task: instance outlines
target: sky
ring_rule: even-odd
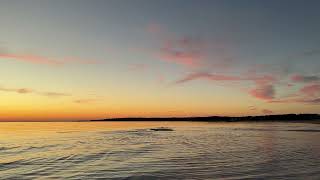
[[[212,115],[227,116],[236,116],[293,113],[320,113],[320,10],[320,2],[316,0],[303,1],[287,0],[244,0],[238,1],[204,0],[62,0],[0,0],[0,121],[31,120],[39,121],[96,119],[118,117],[155,117],[208,116]]]

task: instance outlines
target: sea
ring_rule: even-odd
[[[220,179],[227,180],[250,179],[289,179],[320,180],[320,124],[313,123],[267,122],[175,122],[171,121],[157,122],[137,122],[0,122],[0,179],[134,179]],[[170,128],[174,131],[155,131],[151,129],[161,127]]]

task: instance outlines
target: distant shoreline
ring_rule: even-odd
[[[0,123],[3,122],[133,122],[137,121],[146,122],[158,122],[162,121],[181,122],[304,122],[320,124],[320,114],[280,114],[278,115],[272,115],[250,116],[240,116],[236,117],[228,116],[217,116],[195,117],[136,117],[114,118],[99,119],[89,120],[91,119],[83,120],[26,120],[22,121],[16,120],[1,120]]]
[[[312,122],[319,122],[320,124],[320,115],[318,114],[282,114],[278,115],[274,115],[256,116],[242,116],[238,117],[220,116],[197,117],[166,117],[158,118],[140,117],[118,118],[101,119],[95,120],[89,120],[95,122],[100,121],[104,121],[102,122],[109,121],[156,121],[169,121],[202,122],[268,122],[266,121],[275,122],[307,122],[305,121]]]

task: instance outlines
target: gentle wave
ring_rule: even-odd
[[[89,130],[84,129],[75,131],[67,129],[60,130],[50,134],[44,134],[35,138],[19,139],[19,137],[11,140],[6,139],[0,148],[0,179],[30,179],[39,178],[66,179],[155,179],[320,179],[320,144],[318,140],[318,127],[303,124],[299,125],[293,125],[272,123],[264,124],[252,124],[248,123],[240,124],[229,123],[224,125],[216,124],[206,124],[202,125],[194,124],[187,126],[172,125],[173,131],[163,132],[153,131],[149,128],[104,130],[105,129]],[[170,126],[170,122],[165,125]]]

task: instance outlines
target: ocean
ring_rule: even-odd
[[[209,122],[135,122],[0,122],[0,179],[224,179],[320,179],[320,124],[279,122]],[[169,127],[174,131],[154,131],[150,129],[160,127]]]

